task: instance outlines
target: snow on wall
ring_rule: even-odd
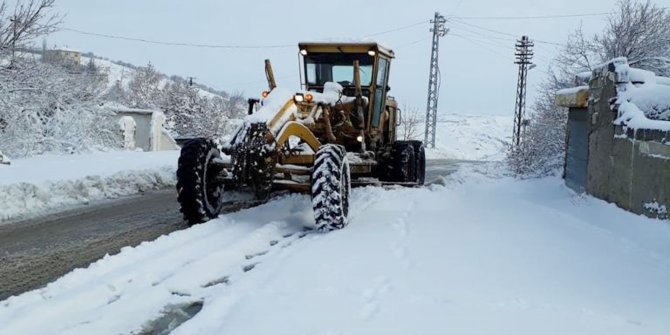
[[[670,131],[670,86],[665,85],[667,78],[657,77],[653,72],[637,69],[630,68],[626,58],[617,58],[612,61],[617,77],[617,100],[615,104],[618,110],[618,116],[614,123],[628,128],[637,129],[651,129],[665,131]]]
[[[123,136],[123,148],[127,150],[134,150],[136,145],[135,141],[136,127],[136,123],[131,116],[122,116],[119,120],[118,124]]]

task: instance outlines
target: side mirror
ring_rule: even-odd
[[[391,87],[387,85],[386,88],[386,90],[387,92],[391,90]]]
[[[402,122],[402,110],[400,109],[396,109],[396,126],[401,126]]]

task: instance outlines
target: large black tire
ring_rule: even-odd
[[[327,144],[320,147],[315,156],[315,161],[311,176],[312,203],[315,217],[316,228],[321,231],[330,231],[344,228],[348,223],[349,203],[351,186],[350,179],[350,169],[345,150],[343,146],[330,144]]]
[[[426,158],[425,157],[425,148],[422,141],[409,141],[414,148],[415,160],[415,180],[418,185],[424,185],[425,183]]]
[[[267,139],[268,128],[265,123],[251,125],[247,130],[244,141],[236,147],[233,156],[233,172],[240,186],[244,184],[250,186],[258,200],[266,200],[270,197],[272,189],[274,176],[274,171],[276,164],[276,156],[274,150],[270,148]]]
[[[405,141],[398,141],[393,144],[391,152],[391,167],[389,173],[389,180],[398,183],[408,183],[416,181],[416,168],[415,149],[411,142]]]
[[[180,156],[178,161],[177,178],[177,183],[178,201],[180,204],[184,220],[190,225],[201,223],[218,216],[220,209],[220,201],[224,186],[215,182],[217,176],[221,171],[210,164],[212,160],[220,158],[220,152],[216,145],[213,141],[201,138],[197,138],[189,141],[182,147]]]

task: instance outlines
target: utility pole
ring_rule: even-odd
[[[436,129],[440,79],[439,60],[439,39],[445,35],[449,30],[445,27],[446,19],[436,11],[434,19],[430,21],[434,24],[430,31],[433,32],[431,57],[430,66],[429,83],[427,100],[426,123],[424,143],[427,147],[435,148],[435,137]]]
[[[527,122],[525,119],[525,112],[527,85],[527,76],[529,68],[532,64],[531,62],[533,54],[532,48],[535,44],[526,36],[522,36],[521,40],[517,40],[515,53],[516,59],[515,64],[519,65],[518,83],[515,110],[513,144],[513,150],[518,150],[522,139],[522,127],[524,127]]]

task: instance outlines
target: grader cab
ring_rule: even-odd
[[[401,116],[395,100],[389,94],[389,74],[393,51],[376,43],[300,43],[302,89],[297,91],[277,87],[270,62],[266,60],[266,71],[269,87],[259,100],[250,99],[250,113],[231,141],[218,147],[213,139],[195,139],[183,145],[178,168],[178,197],[185,220],[190,224],[200,223],[217,216],[226,203],[226,193],[250,193],[259,201],[267,201],[276,190],[311,193],[316,228],[325,231],[343,228],[347,222],[351,186],[376,185],[392,185],[415,186],[424,184],[425,168],[425,156],[423,144],[419,141],[398,141],[396,131]]]

